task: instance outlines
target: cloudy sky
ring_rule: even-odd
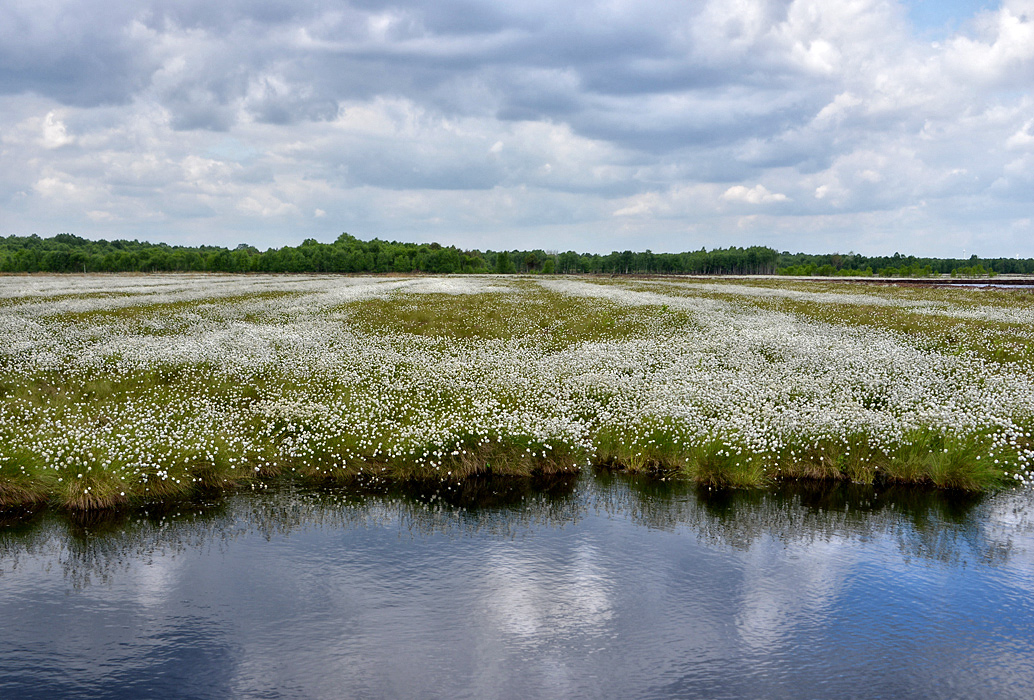
[[[137,0],[0,0],[0,235],[73,233],[90,238],[129,238],[183,244],[282,246],[309,238],[330,242],[344,230],[361,238],[436,241],[463,247],[670,251],[761,244],[792,251],[1034,257],[1034,0],[609,0],[433,0]]]

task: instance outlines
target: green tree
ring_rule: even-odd
[[[511,259],[509,252],[505,251],[501,251],[496,255],[495,268],[495,272],[498,274],[512,274],[516,272],[516,268]]]

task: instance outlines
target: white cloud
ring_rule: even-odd
[[[620,217],[631,217],[638,216],[653,215],[657,213],[662,204],[660,195],[656,193],[647,193],[645,194],[636,196],[623,206],[613,212],[613,216]]]
[[[74,198],[78,195],[78,191],[75,185],[64,181],[59,178],[50,176],[42,178],[35,183],[34,188],[38,193],[47,198],[64,198],[69,199]]]
[[[1032,126],[1034,126],[1034,119],[1029,120],[1006,141],[1006,146],[1010,149],[1024,149],[1034,146],[1034,133],[1032,133]]]
[[[837,95],[833,100],[820,110],[812,122],[817,125],[835,125],[842,121],[853,109],[863,104],[863,99],[847,91]]]
[[[56,115],[54,111],[48,112],[43,121],[41,142],[44,148],[49,149],[53,149],[73,143],[75,139],[67,133],[67,129],[65,125]]]
[[[977,27],[979,33],[975,36],[962,35],[953,38],[949,43],[945,58],[946,65],[955,74],[983,84],[1003,82],[1014,83],[1024,71],[1029,76],[1034,68],[1034,3],[1028,2],[1005,3],[997,12],[984,14],[979,17]]]
[[[785,194],[769,192],[763,185],[759,184],[750,189],[742,185],[738,185],[728,188],[722,195],[723,200],[731,202],[742,202],[754,205],[789,201],[789,199]]]
[[[299,214],[299,208],[294,204],[282,201],[270,193],[257,193],[253,196],[248,196],[242,199],[237,206],[238,210],[248,215],[258,216],[264,218]]]
[[[98,210],[91,210],[86,213],[88,218],[92,221],[97,222],[110,222],[116,220],[117,217],[110,212]]]

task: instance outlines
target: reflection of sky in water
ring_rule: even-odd
[[[691,489],[668,491],[627,481],[585,478],[574,490],[478,512],[426,507],[419,501],[372,497],[363,507],[339,499],[239,497],[212,517],[168,522],[164,528],[127,522],[122,532],[91,540],[74,537],[54,519],[23,535],[0,535],[0,697],[672,697],[1029,697],[1034,689],[1034,605],[1031,594],[1032,536],[1029,496],[1010,494],[960,509],[926,500],[869,508],[828,498],[737,495],[728,500],[701,501]]]
[[[540,645],[559,637],[573,634],[602,633],[612,613],[607,577],[597,566],[598,555],[593,545],[582,543],[571,548],[563,547],[550,559],[532,558],[517,545],[497,548],[486,557],[484,599],[481,604],[492,627],[511,635],[522,643]]]
[[[796,627],[828,615],[849,574],[850,558],[842,556],[844,549],[839,543],[815,542],[803,547],[796,546],[791,550],[770,546],[757,546],[745,554],[736,620],[739,638],[752,653],[764,653],[783,644]]]

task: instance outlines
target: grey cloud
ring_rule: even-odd
[[[361,154],[341,165],[342,184],[349,186],[365,185],[392,190],[424,189],[443,190],[473,190],[490,189],[501,181],[500,172],[485,163],[461,162],[424,157],[413,157],[406,153],[378,151],[374,153]]]
[[[754,135],[748,135],[740,139],[736,147],[736,160],[757,170],[776,168],[794,167],[803,174],[809,174],[828,169],[831,165],[835,156],[848,150],[847,144],[839,142],[834,134],[805,132],[791,127],[766,139]]]
[[[0,94],[37,93],[66,104],[87,107],[101,104],[126,102],[144,85],[153,66],[142,42],[123,31],[132,17],[118,6],[68,3],[42,3],[31,7],[0,7]]]
[[[171,126],[176,130],[187,130],[204,129],[214,131],[228,131],[236,120],[236,114],[233,109],[220,102],[212,92],[205,90],[188,90],[166,103],[172,114]]]
[[[398,94],[449,112],[484,109],[483,100],[472,104],[455,93],[465,85],[490,85],[496,114],[504,120],[564,120],[587,135],[621,142],[633,148],[662,149],[691,141],[730,138],[779,122],[781,118],[759,120],[731,109],[718,128],[695,128],[693,113],[666,126],[647,119],[636,106],[640,97],[678,92],[720,93],[732,86],[772,79],[771,72],[744,71],[741,64],[700,63],[674,29],[692,19],[693,8],[652,5],[610,16],[592,3],[521,7],[463,2],[420,3],[234,2],[222,3],[158,0],[134,15],[124,14],[97,22],[85,11],[74,38],[91,49],[89,57],[68,52],[47,63],[36,54],[52,52],[57,42],[45,37],[25,52],[9,49],[8,66],[17,58],[38,67],[33,72],[11,68],[0,72],[0,84],[10,91],[33,87],[68,105],[130,99],[158,79],[157,94],[178,129],[226,130],[234,124],[241,106],[259,120],[279,125],[333,117],[337,102]],[[181,56],[191,66],[178,85],[162,85],[155,56],[140,40],[128,41],[126,27],[138,20],[159,33],[158,38],[194,31],[204,47],[201,53]],[[284,43],[284,38],[302,30],[331,41],[331,46],[311,52]],[[263,88],[267,67],[275,64],[290,66],[287,92]],[[383,38],[371,37],[369,23],[384,15]],[[244,100],[249,86],[259,85],[258,94]],[[612,109],[601,107],[600,96],[616,103]]]
[[[479,149],[472,143],[434,142],[420,142],[419,138],[403,140],[392,144],[393,139],[368,135],[364,138],[351,139],[328,148],[319,143],[314,146],[315,150],[302,156],[309,165],[312,175],[345,188],[368,186],[389,190],[486,190],[501,184],[505,177],[505,165],[488,157],[487,147]]]
[[[567,120],[572,118],[578,112],[588,108],[585,96],[579,94],[576,76],[559,70],[522,70],[497,73],[500,83],[506,85],[506,91],[499,95],[500,103],[496,114],[500,119],[512,121],[535,121],[545,119]]]
[[[259,80],[255,94],[249,94],[245,107],[254,115],[257,120],[268,124],[287,125],[303,120],[322,121],[333,119],[338,113],[338,105],[336,101],[303,93],[299,94],[289,86],[285,89],[267,79]]]
[[[1027,159],[1024,170],[1008,173],[997,179],[988,187],[988,192],[1000,198],[1005,200],[1004,204],[1018,216],[1030,217],[1031,213],[1031,194],[1034,190],[1034,159]]]
[[[357,9],[373,13],[391,11],[410,18],[409,26],[418,26],[429,32],[447,35],[498,32],[516,25],[530,30],[540,28],[542,19],[536,17],[529,21],[520,17],[520,4],[481,2],[474,0],[445,0],[429,3],[418,0],[387,2],[380,0],[355,0],[349,4]]]
[[[140,17],[147,25],[160,30],[166,30],[172,27],[228,32],[243,21],[266,25],[276,25],[316,15],[325,7],[332,7],[337,3],[329,2],[315,2],[311,0],[222,0],[215,2],[208,0],[154,0],[144,5]]]
[[[128,101],[134,93],[146,84],[147,73],[135,63],[136,52],[116,46],[105,50],[87,50],[82,47],[55,47],[58,55],[29,53],[13,56],[0,48],[0,93],[34,92],[57,100],[65,104],[84,107]]]

